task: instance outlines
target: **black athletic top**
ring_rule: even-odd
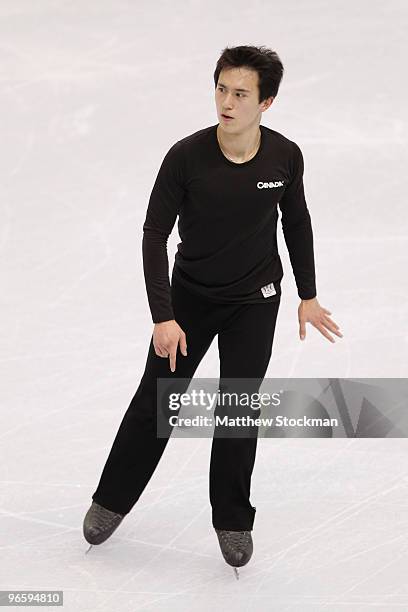
[[[216,124],[189,135],[173,144],[164,157],[151,193],[144,224],[142,246],[144,275],[149,305],[154,323],[175,319],[171,301],[167,240],[179,214],[178,229],[181,240],[177,247],[172,275],[188,289],[214,302],[243,303],[255,303],[280,299],[283,270],[278,250],[276,234],[279,204],[283,231],[300,299],[310,299],[316,296],[315,270],[312,225],[304,194],[303,175],[304,165],[302,152],[297,144],[273,129],[260,125],[261,141],[256,156],[243,163],[233,162],[224,155],[218,143]]]

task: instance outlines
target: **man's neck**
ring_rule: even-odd
[[[243,163],[254,157],[258,150],[260,145],[261,133],[259,124],[241,134],[230,134],[219,125],[217,128],[217,138],[222,150],[227,157],[238,163]]]

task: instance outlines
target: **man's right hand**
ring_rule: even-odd
[[[186,336],[184,332],[174,319],[154,324],[153,339],[153,343],[156,354],[161,357],[166,358],[170,357],[170,368],[173,373],[176,367],[176,357],[178,344],[180,343],[180,349],[183,355],[187,357],[187,351]]]

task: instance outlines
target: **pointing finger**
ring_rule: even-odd
[[[174,372],[176,367],[176,348],[174,348],[172,347],[170,351],[170,368],[172,372]]]

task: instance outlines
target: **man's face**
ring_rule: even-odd
[[[262,112],[268,108],[272,102],[273,97],[268,98],[268,100],[261,103],[258,102],[259,95],[258,84],[259,77],[257,72],[244,67],[225,69],[221,70],[215,92],[215,99],[218,118],[221,127],[229,132],[241,131],[250,126],[259,124]],[[234,118],[226,121],[222,116],[223,113]]]

